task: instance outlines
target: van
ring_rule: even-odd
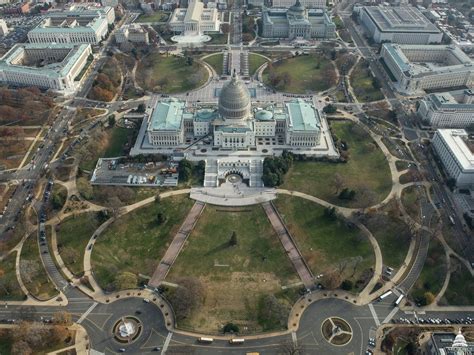
[[[213,342],[213,338],[205,337],[200,337],[199,339],[198,337],[198,342],[203,343],[208,343],[208,344]]]
[[[231,344],[243,344],[245,341],[245,339],[239,338],[232,338],[234,339],[230,339],[229,342]]]

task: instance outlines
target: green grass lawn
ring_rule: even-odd
[[[451,258],[451,264],[453,271],[451,272],[451,276],[448,287],[444,296],[449,305],[472,306],[474,305],[474,279],[463,264],[460,263],[457,259]]]
[[[101,224],[96,213],[84,213],[69,217],[61,222],[57,231],[57,240],[59,252],[67,268],[75,275],[82,275],[83,271],[83,256],[89,240],[92,236],[94,232],[99,226]]]
[[[367,62],[363,61],[359,61],[350,76],[351,85],[358,100],[362,102],[367,102],[381,100],[385,98],[379,88],[375,84],[374,86],[374,81],[369,69],[367,66]]]
[[[174,93],[185,92],[196,88],[204,84],[208,78],[208,72],[203,66],[196,62],[191,65],[187,64],[185,59],[181,57],[160,55],[159,53],[152,53],[141,60],[138,66],[136,75],[137,80],[141,87],[147,90],[170,94]]]
[[[40,252],[37,239],[37,233],[33,233],[27,238],[22,247],[20,259],[20,267],[22,279],[27,289],[32,295],[40,300],[46,300],[50,299],[56,295],[58,295],[58,291],[56,290],[55,286],[49,278],[40,258]]]
[[[266,215],[261,206],[253,206],[238,208],[229,208],[207,205],[188,241],[172,268],[167,280],[174,282],[184,275],[197,278],[205,285],[206,293],[204,304],[183,325],[201,331],[218,331],[222,325],[230,321],[257,331],[263,330],[258,318],[259,310],[259,298],[265,294],[272,294],[279,298],[283,296],[281,286],[300,281]],[[237,245],[233,246],[229,244],[232,232],[236,231]],[[279,328],[274,324],[272,328]]]
[[[0,280],[0,299],[3,301],[19,301],[25,299],[25,295],[21,289],[16,277],[15,268],[16,252],[13,252],[7,257],[0,261],[0,269],[2,273]]]
[[[96,279],[100,286],[107,290],[115,290],[115,279],[118,274],[125,271],[144,275],[151,276],[160,261],[173,237],[179,229],[193,203],[190,199],[183,195],[164,199],[157,203],[153,203],[132,212],[115,221],[96,241],[92,255],[92,265]],[[161,212],[168,218],[164,224],[160,225],[156,222],[157,215]]]
[[[128,142],[129,135],[131,134],[132,130],[126,128],[118,127],[114,127],[111,133],[111,137],[108,145],[102,157],[115,157],[123,155],[123,149],[124,145]]]
[[[391,180],[389,166],[382,152],[371,138],[360,126],[348,121],[335,121],[331,123],[333,133],[341,140],[347,143],[349,155],[348,163],[312,162],[295,162],[285,178],[285,182],[282,187],[291,190],[295,190],[316,196],[334,204],[349,207],[360,207],[361,204],[357,197],[360,191],[367,188],[375,192],[378,201],[382,201],[388,194],[391,188]],[[335,189],[332,185],[336,173],[342,177],[344,187],[356,190],[355,200],[350,201],[339,199]]]
[[[434,297],[441,289],[446,276],[446,259],[444,249],[441,243],[434,237],[430,242],[427,258],[420,275],[410,292],[410,296],[417,302],[419,302],[424,306],[425,293],[430,292]],[[467,285],[463,285],[463,292],[465,292],[464,287]],[[474,287],[472,289],[474,292]]]
[[[202,60],[205,62],[209,64],[215,70],[218,75],[222,75],[223,65],[223,53],[219,53],[212,55]]]
[[[271,67],[267,67],[263,74],[263,79],[266,84],[270,86],[274,86],[276,90],[297,94],[304,94],[309,92],[322,91],[326,90],[335,84],[336,78],[333,64],[321,55],[313,54],[311,55],[304,55],[286,59],[273,64]],[[273,72],[276,77],[281,79],[278,83],[272,82],[270,72]],[[283,77],[287,74],[287,78]]]
[[[325,216],[323,207],[310,201],[295,197],[281,195],[275,202],[276,206],[292,235],[296,241],[302,254],[315,276],[321,273],[325,274],[337,270],[342,276],[341,280],[348,279],[355,283],[375,264],[375,255],[372,247],[366,236],[356,227],[350,227],[341,219],[332,219]]]
[[[339,102],[347,102],[346,97],[347,96],[345,96],[343,91],[337,91],[336,94],[336,100]]]
[[[159,11],[149,14],[143,14],[138,17],[136,21],[137,22],[141,23],[152,22],[163,22],[167,21],[169,17],[169,13]]]
[[[400,220],[394,217],[382,213],[374,215],[371,215],[364,219],[363,222],[377,240],[381,250],[384,265],[386,265],[398,269],[403,263],[409,248],[410,239],[411,239],[408,227]]]
[[[254,53],[249,53],[248,61],[249,67],[249,75],[252,76],[256,73],[257,69],[266,62],[268,61],[263,57]]]

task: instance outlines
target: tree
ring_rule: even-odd
[[[225,324],[223,328],[223,332],[226,333],[239,333],[240,329],[239,328],[236,324],[230,322],[230,323]]]
[[[130,289],[136,288],[138,282],[137,277],[134,273],[128,272],[125,271],[117,275],[115,279],[115,286],[117,290]]]
[[[281,327],[287,326],[288,316],[290,309],[289,305],[279,300],[273,295],[265,295],[260,299],[259,316],[258,315],[259,322],[263,327],[265,329],[269,329],[273,327],[277,324]]]
[[[144,103],[140,103],[137,108],[136,111],[139,113],[144,113],[146,109],[146,105]]]
[[[367,186],[362,186],[359,190],[358,196],[358,200],[360,204],[363,208],[367,208],[373,205],[377,199],[377,196],[375,192]]]
[[[341,289],[348,291],[350,291],[353,287],[353,282],[350,280],[344,280],[341,284]]]
[[[190,161],[186,159],[184,159],[179,162],[178,171],[179,180],[183,181],[181,182],[186,182],[191,178],[192,174],[192,165]]]
[[[237,236],[235,231],[233,231],[231,235],[231,237],[229,243],[230,246],[234,246],[237,245],[238,241],[237,240]]]
[[[166,216],[161,212],[158,212],[157,216],[156,221],[158,225],[162,225],[166,220]]]
[[[338,194],[340,190],[344,185],[344,180],[342,176],[338,173],[335,173],[333,179],[332,183],[335,188],[336,189],[335,194]]]
[[[327,273],[323,276],[322,283],[326,288],[331,290],[334,289],[338,288],[341,284],[342,280],[341,279],[340,273],[335,271],[332,271]]]
[[[228,34],[230,31],[230,25],[228,23],[225,23],[221,24],[221,32],[224,34]]]
[[[205,292],[204,288],[202,284],[197,278],[189,277],[184,277],[177,280],[177,283],[179,286],[170,297],[170,302],[175,312],[176,317],[178,321],[182,320],[190,316],[197,306],[202,303]]]
[[[326,105],[323,109],[323,113],[324,112],[328,114],[336,113],[337,109],[334,105],[330,104]]]
[[[20,260],[20,273],[22,278],[25,283],[31,283],[36,276],[37,276],[39,269],[37,262],[36,262],[32,260],[25,259],[27,260],[24,259]]]
[[[21,355],[26,355],[33,354],[33,352],[27,341],[21,340],[19,341],[15,341],[12,346],[11,350],[12,354]]]
[[[424,298],[426,303],[426,305],[432,304],[434,302],[435,298],[436,297],[432,294],[434,293],[429,292],[425,292],[424,294]]]
[[[108,116],[108,124],[111,128],[112,127],[114,126],[116,122],[115,116],[116,115],[112,114]]]
[[[294,342],[290,340],[288,340],[280,345],[279,348],[278,354],[287,355],[302,355],[304,354],[304,350],[303,346]]]

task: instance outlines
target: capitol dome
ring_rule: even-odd
[[[221,116],[226,120],[245,120],[250,118],[251,106],[250,94],[244,83],[238,79],[236,73],[234,72],[230,81],[224,85],[220,93],[218,104],[218,110]]]
[[[296,3],[289,8],[288,13],[295,15],[299,15],[301,16],[304,14],[305,8],[300,2],[300,0],[297,0]]]
[[[453,341],[452,347],[467,347],[468,345],[466,341],[464,336],[462,334],[460,328],[458,334],[455,338],[454,343]]]

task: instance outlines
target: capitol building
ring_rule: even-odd
[[[234,73],[231,79],[221,88],[217,106],[201,104],[197,107],[188,108],[185,101],[174,99],[159,100],[154,106],[149,107],[143,124],[146,125],[146,138],[148,145],[156,151],[165,152],[177,148],[185,148],[199,140],[203,140],[212,145],[213,149],[234,150],[251,150],[258,146],[264,145],[269,141],[273,142],[272,149],[301,149],[310,150],[321,143],[322,131],[322,112],[314,106],[312,102],[301,99],[294,99],[281,105],[269,104],[265,107],[253,107],[251,101],[251,95],[245,84]]]

